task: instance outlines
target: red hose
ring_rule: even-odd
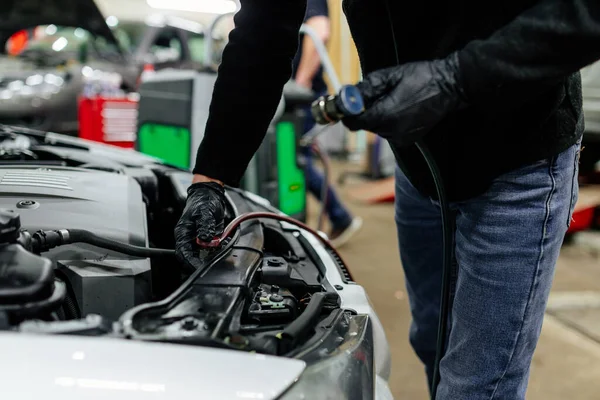
[[[212,248],[220,246],[225,239],[231,236],[236,229],[244,222],[256,219],[268,219],[286,222],[293,225],[301,228],[309,232],[313,235],[327,248],[328,248],[345,264],[339,252],[330,244],[328,240],[322,237],[318,232],[301,222],[287,216],[268,212],[250,212],[237,217],[228,224],[224,229],[223,234],[209,242],[204,242],[197,239],[197,244],[202,247],[207,248]],[[349,277],[353,280],[351,276]]]

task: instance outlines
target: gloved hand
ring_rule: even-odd
[[[222,234],[224,229],[225,205],[225,191],[223,186],[215,182],[193,183],[188,189],[188,197],[182,215],[175,228],[176,251],[176,255],[180,262],[189,269],[194,270],[198,269],[202,264],[202,259],[198,257],[199,247],[196,242],[197,238],[205,242],[210,242],[213,238]]]
[[[365,104],[365,112],[357,116],[343,118],[342,122],[351,130],[367,130],[375,133],[398,145],[412,144],[419,139],[450,113],[467,106],[467,101],[459,77],[459,66],[457,52],[444,59],[431,61],[415,62],[376,71],[367,75],[364,80],[356,85],[363,97]]]

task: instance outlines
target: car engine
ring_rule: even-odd
[[[339,295],[326,278],[326,268],[297,226],[266,218],[258,218],[244,222],[220,248],[204,253],[204,267],[191,271],[185,270],[174,256],[173,228],[184,206],[191,174],[134,152],[28,130],[0,126],[0,329],[41,333],[110,336],[131,339],[202,345],[278,355],[290,355],[312,351],[328,342],[335,348],[351,329],[366,328],[369,319],[360,320],[353,311],[341,309]],[[227,192],[228,204],[227,221],[245,213],[273,211],[241,191],[229,188]],[[330,249],[341,275],[350,280],[350,275],[334,250]]]
[[[148,229],[146,221],[146,210],[140,187],[134,179],[122,174],[65,167],[42,168],[21,166],[16,167],[2,166],[0,170],[0,209],[12,210],[19,214],[22,228],[30,232],[55,229],[59,227],[67,229],[87,229],[103,237],[125,243],[141,246],[148,246]],[[57,273],[69,281],[72,292],[69,299],[74,304],[66,311],[72,311],[76,304],[76,312],[68,314],[74,317],[94,313],[115,319],[129,308],[151,300],[151,264],[149,259],[136,259],[85,244],[77,243],[55,248],[43,255],[54,263]],[[112,296],[104,296],[111,291]]]

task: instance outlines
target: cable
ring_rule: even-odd
[[[417,141],[416,145],[426,162],[430,170],[436,189],[440,205],[442,222],[443,238],[442,289],[436,348],[436,355],[434,365],[434,371],[431,390],[431,399],[435,399],[438,385],[440,380],[440,373],[439,369],[441,360],[445,352],[447,326],[451,304],[450,298],[451,280],[451,273],[454,239],[454,230],[444,185],[441,179],[441,174],[437,165],[427,146]]]
[[[89,231],[77,229],[63,230],[39,231],[32,235],[32,245],[34,253],[39,253],[47,251],[55,247],[75,243],[87,243],[104,249],[111,250],[135,257],[148,258],[146,257],[175,256],[175,250],[166,249],[152,248],[130,245],[101,237]]]
[[[239,236],[239,233],[234,233],[231,241],[226,242],[219,250],[211,254],[206,259],[202,259],[203,265],[197,269],[188,277],[186,281],[167,297],[157,302],[141,304],[127,311],[119,317],[122,327],[123,333],[126,337],[144,340],[165,340],[161,334],[145,333],[138,331],[134,325],[134,320],[139,313],[146,312],[152,312],[152,310],[168,307],[178,301],[193,285],[195,281],[214,265],[224,259],[234,246]],[[230,205],[232,205],[235,213],[238,211],[230,200]]]
[[[434,363],[434,371],[431,386],[431,399],[435,400],[437,389],[440,379],[440,363],[445,351],[447,324],[451,306],[450,290],[451,288],[451,271],[454,241],[454,231],[447,197],[439,168],[433,156],[427,146],[421,141],[417,141],[416,146],[421,153],[424,159],[427,164],[432,176],[440,204],[443,235],[443,249],[442,282],[441,299],[436,348],[436,355]],[[398,50],[398,44],[396,38],[392,15],[389,4],[389,0],[384,1],[389,20],[397,65],[401,65]]]
[[[288,223],[307,231],[320,241],[324,246],[332,251],[336,257],[343,261],[343,259],[337,250],[322,236],[316,231],[305,224],[287,216],[270,212],[249,212],[251,213],[242,214],[237,217],[228,224],[221,235],[211,241],[209,247],[217,247],[235,232],[240,226],[244,222],[257,219],[270,219]],[[208,243],[199,242],[199,246],[206,246]],[[347,274],[351,275],[349,270]],[[353,280],[352,276],[349,277]]]
[[[106,249],[115,251],[132,256],[137,257],[175,256],[175,251],[168,249],[150,248],[126,244],[101,237],[89,231],[76,229],[69,229],[70,243],[75,243],[80,242],[89,244]]]

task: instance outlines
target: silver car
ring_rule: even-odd
[[[173,256],[173,230],[184,206],[192,175],[142,154],[66,136],[0,125],[0,340],[2,397],[13,400],[138,399],[315,399],[393,399],[388,386],[391,358],[384,331],[363,287],[352,280],[351,271],[322,235],[293,221],[281,221],[272,215],[281,215],[262,198],[234,188],[227,188],[227,221],[248,213],[260,213],[234,231],[219,249],[204,253],[204,264],[190,270]]]

